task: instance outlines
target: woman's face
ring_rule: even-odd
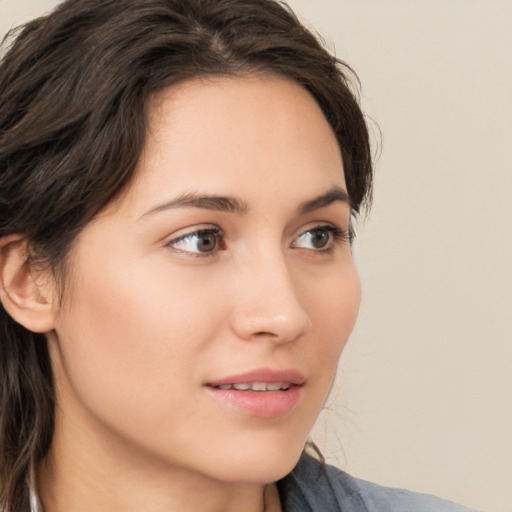
[[[341,157],[335,137],[313,98],[295,83],[274,77],[251,76],[242,78],[223,77],[191,81],[161,92],[149,105],[149,131],[136,178],[124,196],[83,229],[70,255],[65,301],[55,312],[55,332],[48,335],[56,383],[58,408],[54,449],[72,442],[74,452],[104,452],[103,462],[137,461],[134,467],[155,467],[171,471],[176,469],[231,482],[262,482],[275,480],[292,469],[329,391],[339,356],[355,323],[360,299],[360,287],[348,241],[349,207]]]

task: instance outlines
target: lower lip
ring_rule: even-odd
[[[299,400],[301,393],[302,386],[294,385],[286,391],[238,391],[233,389],[227,390],[223,390],[211,387],[206,387],[209,393],[222,402],[252,416],[267,418],[274,418],[286,415],[293,411]]]

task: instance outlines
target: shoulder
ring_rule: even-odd
[[[473,510],[433,496],[413,492],[405,490],[385,487],[352,477],[346,473],[332,466],[321,464],[304,453],[292,472],[280,481],[278,485],[284,512],[337,512],[346,510],[352,512],[477,512]]]

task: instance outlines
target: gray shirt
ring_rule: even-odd
[[[321,464],[309,456],[303,454],[294,470],[288,475],[277,483],[284,512],[476,512],[476,511],[436,497],[400,489],[383,487],[376,484],[357,479],[332,466]]]

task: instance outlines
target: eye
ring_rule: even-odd
[[[294,247],[326,252],[332,250],[337,242],[349,239],[348,234],[344,231],[332,225],[325,225],[312,228],[302,233],[293,244]]]
[[[218,248],[219,250],[222,240],[222,234],[219,228],[208,228],[194,231],[186,234],[176,239],[170,241],[166,245],[181,252],[198,254],[203,255],[208,255],[214,253]]]

